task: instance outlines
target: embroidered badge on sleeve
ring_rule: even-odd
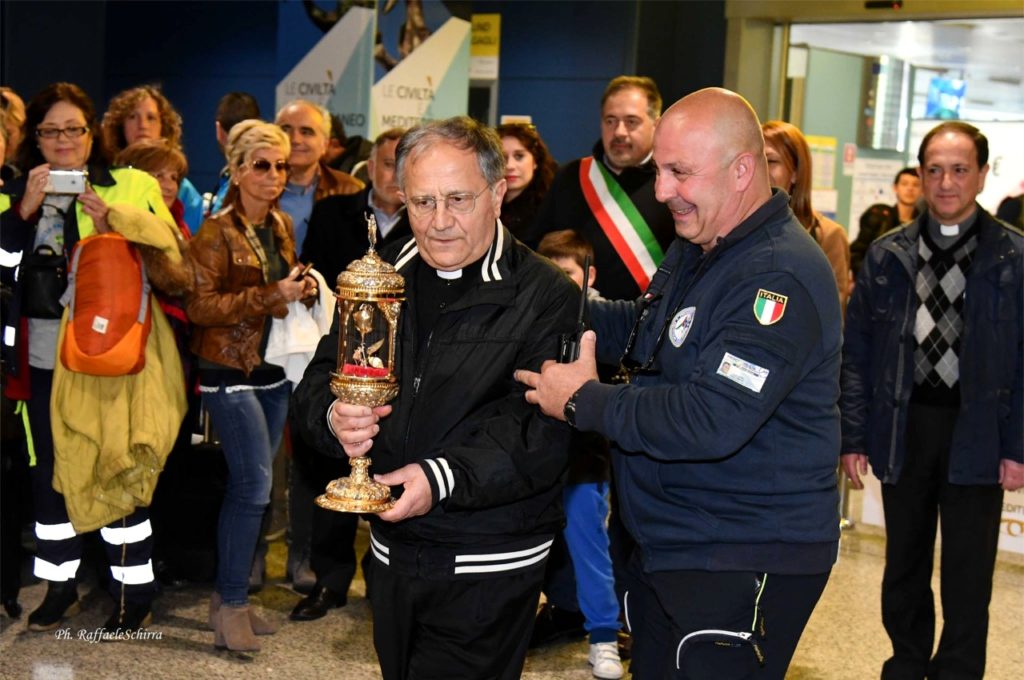
[[[770,325],[776,323],[783,317],[787,303],[788,297],[783,295],[762,289],[758,289],[753,308],[755,316],[758,322],[763,325]]]

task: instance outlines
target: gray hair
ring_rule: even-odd
[[[505,176],[506,165],[503,149],[499,137],[493,129],[465,116],[460,116],[421,124],[409,130],[400,140],[396,148],[396,169],[399,187],[404,191],[405,185],[405,172],[407,164],[439,142],[445,142],[462,151],[471,151],[476,155],[480,171],[491,188]]]
[[[330,140],[332,133],[332,123],[331,114],[325,107],[306,99],[296,99],[288,102],[278,110],[275,118],[275,122],[279,121],[284,111],[288,108],[294,106],[305,106],[319,113],[321,120],[321,129],[326,139]]]

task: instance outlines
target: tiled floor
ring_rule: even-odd
[[[68,639],[26,631],[24,622],[0,617],[0,679],[75,680],[153,678],[251,678],[359,680],[379,677],[370,639],[370,615],[360,579],[353,585],[349,605],[316,622],[288,623],[285,617],[300,596],[281,585],[271,585],[255,598],[270,616],[285,624],[277,635],[263,639],[264,651],[253,655],[214,651],[211,633],[203,628],[209,588],[197,586],[165,594],[157,601],[152,631],[161,638],[96,644],[79,638],[102,623],[112,606],[105,594],[92,592],[84,596],[83,612],[68,621]],[[805,633],[788,676],[792,679],[861,680],[876,677],[889,648],[880,622],[878,590],[882,573],[882,539],[854,531],[845,537],[839,563]],[[1001,564],[996,573],[989,641],[988,679],[1009,680],[1022,677],[1024,654],[1024,566]],[[529,680],[584,680],[591,677],[586,661],[587,644],[580,642],[540,650],[529,657],[523,677]],[[283,573],[284,545],[273,544],[268,567],[272,581]],[[21,601],[27,613],[42,600],[43,586],[35,585],[22,590]]]

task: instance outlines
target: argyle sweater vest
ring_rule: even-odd
[[[940,248],[931,237],[927,227],[923,228],[918,243],[918,269],[915,284],[918,303],[914,327],[915,346],[914,357],[915,368],[912,400],[921,403],[954,407],[959,406],[959,358],[966,284],[966,279],[978,242],[977,221],[953,244],[945,249]]]

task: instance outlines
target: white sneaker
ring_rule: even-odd
[[[623,677],[623,667],[619,655],[617,644],[615,641],[591,644],[589,653],[588,662],[593,668],[593,676],[602,680],[617,680]]]

